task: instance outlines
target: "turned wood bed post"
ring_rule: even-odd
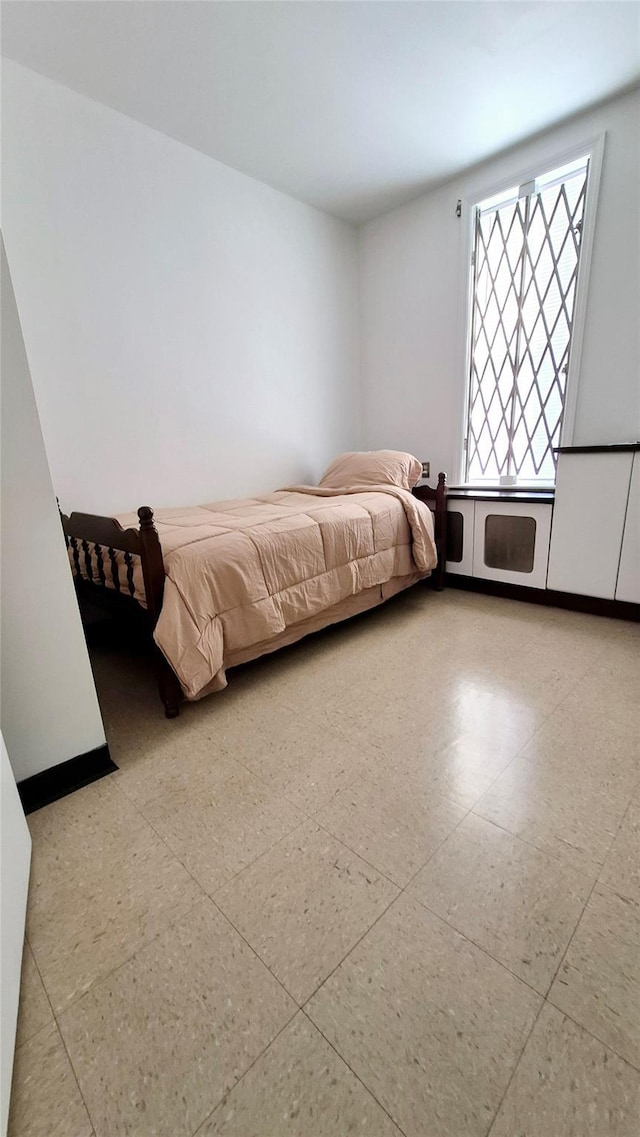
[[[149,506],[142,506],[137,512],[140,523],[140,555],[149,617],[153,631],[160,615],[164,591],[165,569],[159,536],[153,520],[153,511]],[[156,661],[160,696],[165,708],[166,718],[177,718],[183,696],[180,684],[175,673],[160,650],[156,645]]]
[[[153,520],[153,511],[149,506],[139,507],[137,513],[140,524],[140,549],[142,569],[147,603],[147,608],[154,627],[160,615],[163,597],[165,573],[161,547],[158,533]]]
[[[435,504],[434,533],[436,545],[438,552],[438,564],[434,574],[434,588],[439,591],[443,590],[445,581],[447,541],[447,504],[446,473],[440,472],[438,476],[438,483],[435,493]]]

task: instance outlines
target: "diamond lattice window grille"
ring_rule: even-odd
[[[588,160],[575,164],[565,177],[551,175],[529,192],[530,183],[514,200],[476,210],[474,249],[470,376],[467,415],[465,480],[553,481],[556,464],[553,448],[559,444],[566,388],[588,170]]]

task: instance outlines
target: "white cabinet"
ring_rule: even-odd
[[[475,501],[473,575],[480,578],[535,588],[544,589],[546,581],[552,506],[545,504],[501,501],[497,502]]]
[[[517,500],[495,495],[490,501],[480,495],[477,499],[450,497],[448,503],[448,547],[447,572],[541,589],[545,588],[551,522],[552,502]]]
[[[614,599],[627,509],[633,452],[627,451],[570,452],[559,455],[547,585],[549,589],[587,596]],[[631,537],[628,556],[633,557]]]
[[[640,604],[640,443],[624,443],[616,445],[562,450],[559,455],[555,498],[553,492],[451,490],[448,501],[447,573],[585,597]]]
[[[640,603],[640,452],[636,451],[633,457],[633,461],[626,514],[615,596],[617,600]]]

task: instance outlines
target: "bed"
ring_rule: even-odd
[[[226,670],[295,641],[312,632],[371,608],[430,575],[436,588],[443,587],[446,532],[446,475],[439,474],[437,488],[416,484],[422,465],[413,457],[394,450],[342,455],[328,468],[318,486],[293,486],[250,499],[216,502],[191,508],[155,510],[144,505],[135,512],[111,517],[76,512],[61,516],[72,571],[80,598],[99,596],[122,614],[128,611],[146,626],[155,643],[159,690],[167,718],[177,717],[183,699],[196,700],[227,685]]]

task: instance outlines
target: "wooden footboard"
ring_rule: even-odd
[[[438,475],[438,483],[436,488],[426,485],[415,486],[412,492],[418,499],[427,503],[434,511],[434,534],[438,557],[438,563],[432,574],[433,585],[436,590],[441,591],[444,587],[446,563],[447,531],[447,503],[446,474],[441,471]]]
[[[117,520],[104,516],[75,512],[70,515],[61,514],[61,521],[77,586],[86,585],[113,590],[114,594],[133,599],[135,593],[134,582],[134,556],[140,559],[146,600],[146,617],[152,633],[162,609],[165,574],[161,544],[150,506],[138,508],[139,528],[124,529]],[[160,696],[168,718],[178,717],[182,691],[177,677],[160,651],[155,648]],[[116,552],[124,553],[124,571],[117,559]]]

